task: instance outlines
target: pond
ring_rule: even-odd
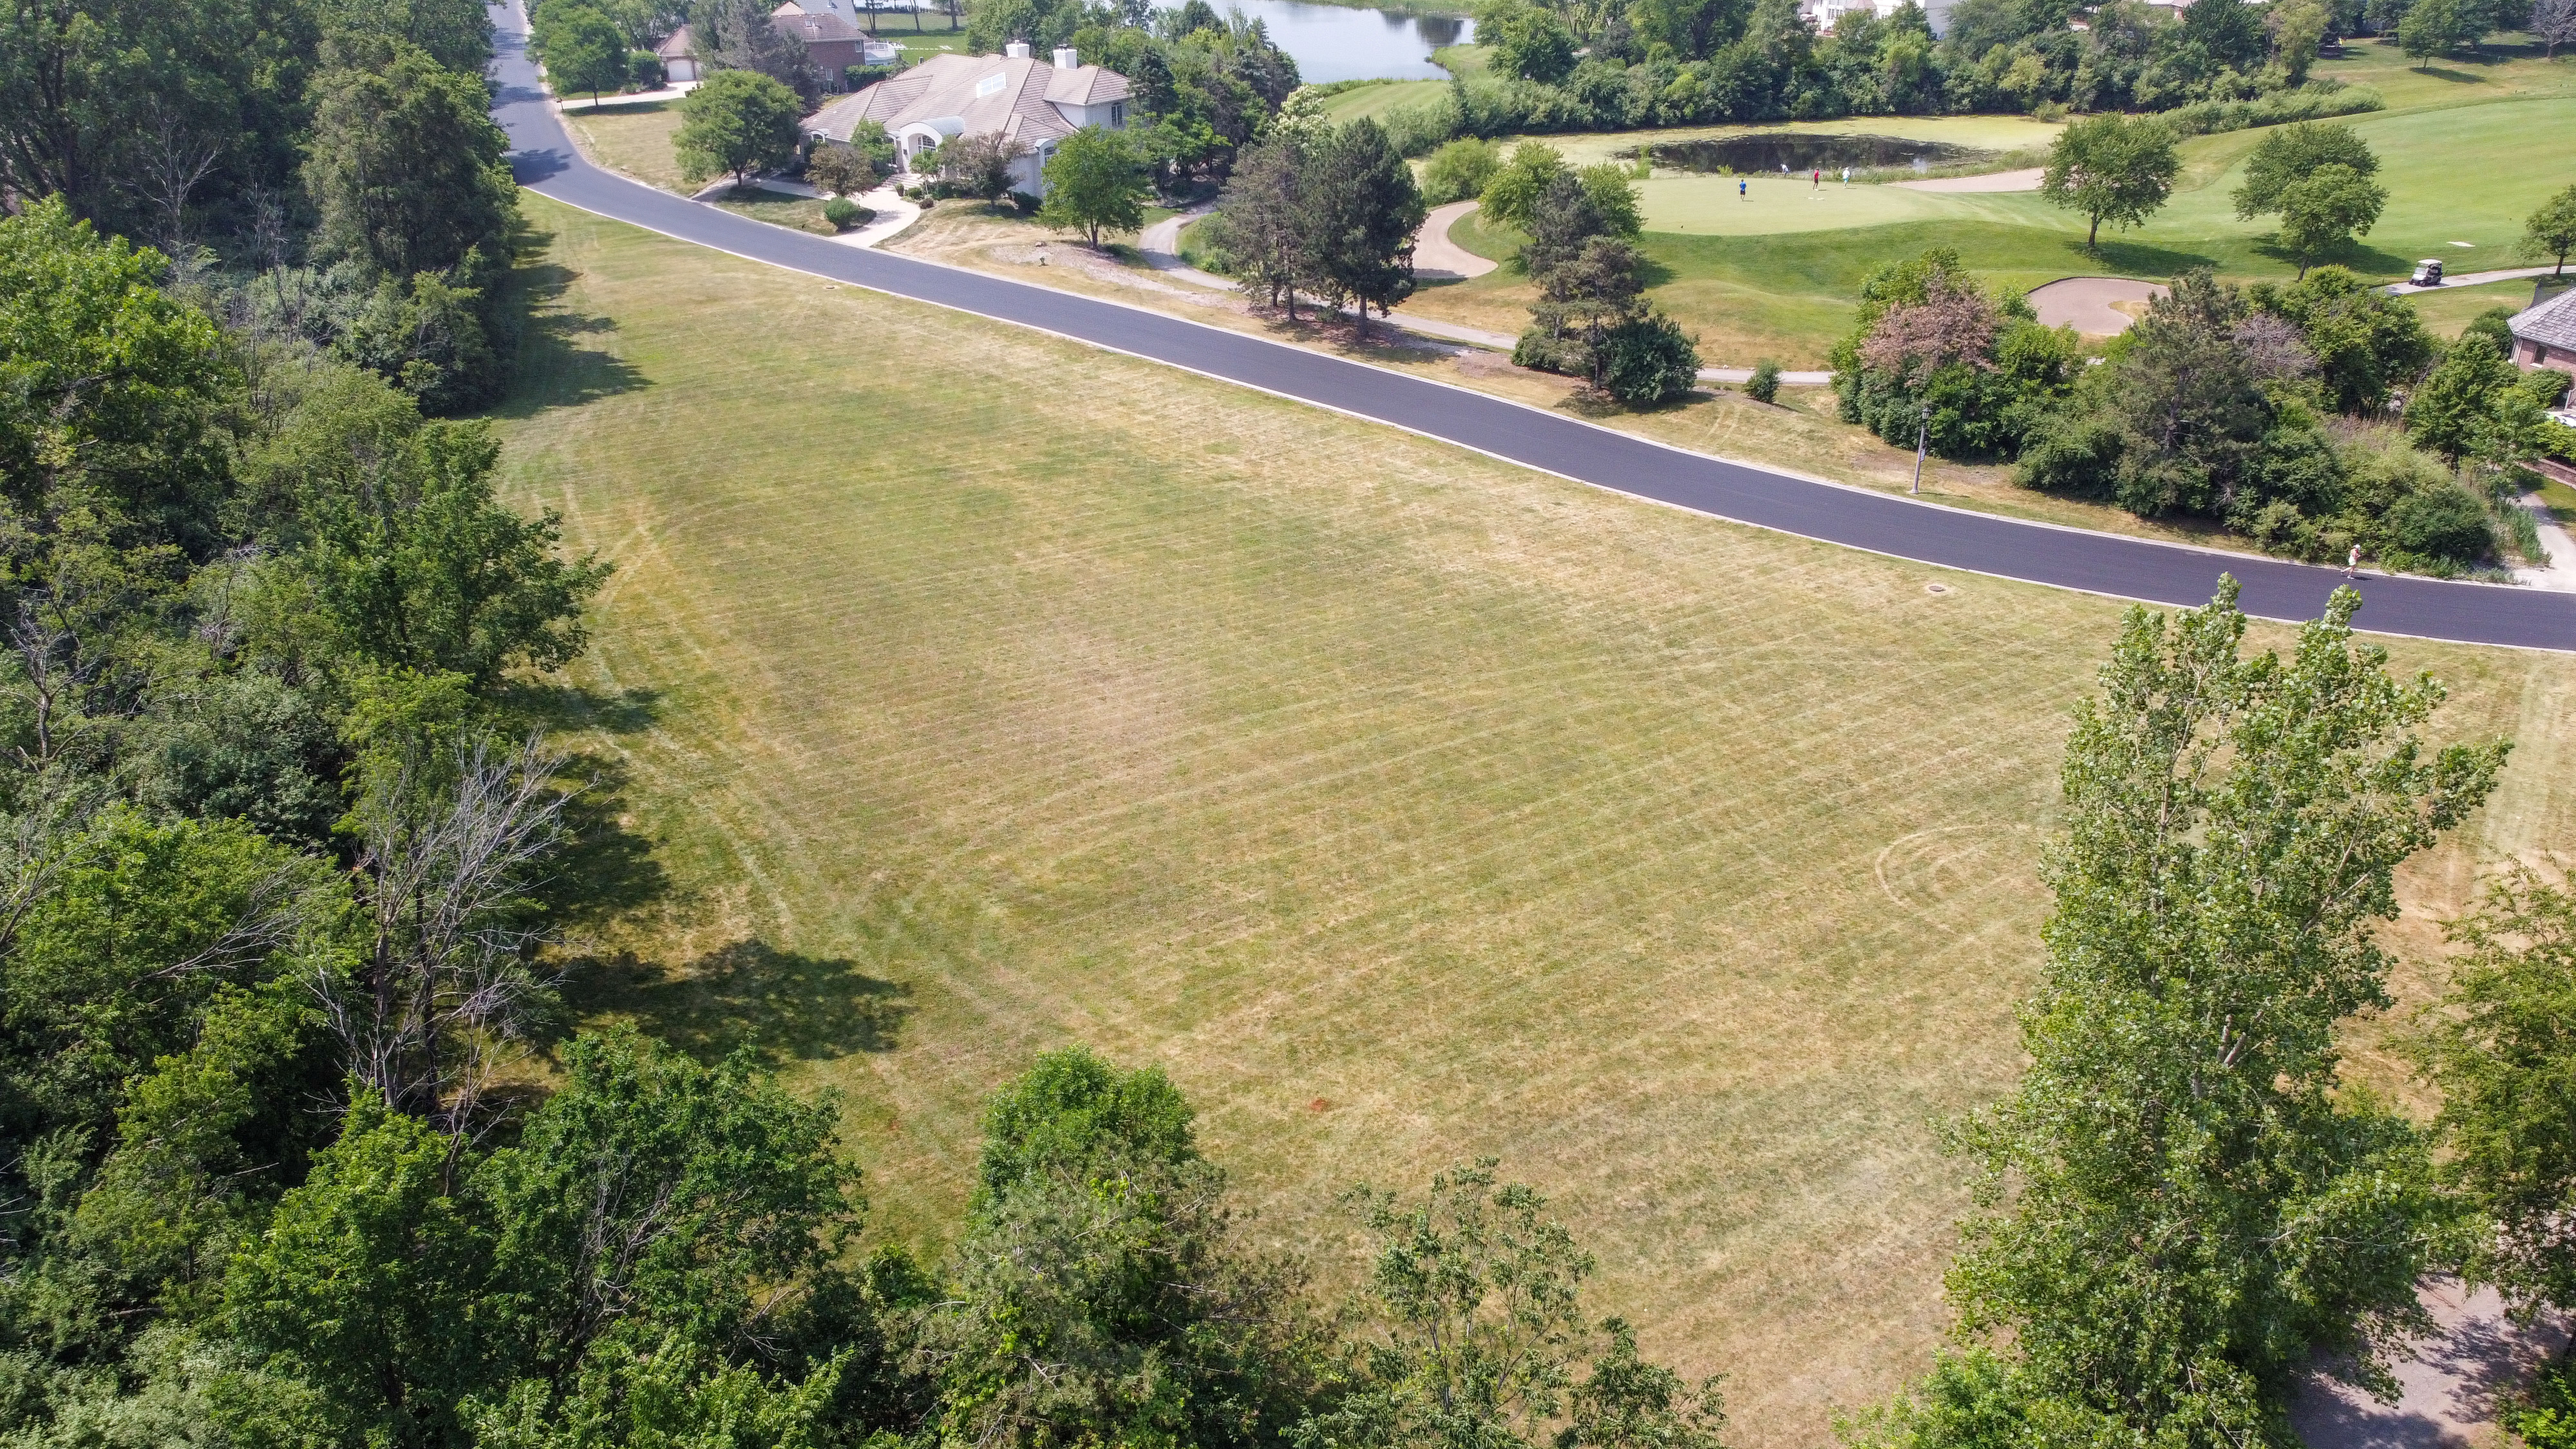
[[[1856,170],[1907,167],[1921,171],[1933,166],[1978,159],[1992,153],[1953,144],[1888,136],[1777,132],[1652,144],[1648,147],[1653,164],[1687,172],[1716,173],[1805,172],[1819,168],[1834,173],[1847,166]],[[1634,148],[1620,154],[1634,158]]]
[[[1448,73],[1428,58],[1435,47],[1472,42],[1473,21],[1456,16],[1419,16],[1289,0],[1212,0],[1220,13],[1238,9],[1245,17],[1262,20],[1270,38],[1296,61],[1302,81],[1318,84],[1359,79],[1445,79]]]

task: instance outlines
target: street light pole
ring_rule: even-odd
[[[1922,408],[1918,429],[1918,452],[1910,494],[1919,496],[1921,479],[1928,436],[1928,402]]]

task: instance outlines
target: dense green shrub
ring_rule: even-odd
[[[1492,174],[1503,164],[1500,148],[1490,141],[1478,138],[1463,138],[1439,147],[1424,167],[1422,188],[1425,201],[1435,206],[1479,198]],[[1400,139],[1390,134],[1390,140],[1401,154],[1405,153]]]
[[[2072,385],[2081,357],[2071,330],[2043,327],[2019,296],[1990,300],[1961,267],[1955,251],[1938,249],[1883,267],[1864,283],[1855,327],[1831,353],[1842,419],[1861,424],[1892,445],[1912,448],[1921,431],[1931,452],[1954,458],[2012,457]]]
[[[1780,382],[1781,369],[1775,360],[1765,358],[1758,361],[1746,385],[1745,392],[1759,403],[1770,404],[1775,402]]]
[[[1667,402],[1687,394],[1695,384],[1700,363],[1695,340],[1664,312],[1650,310],[1609,330],[1601,345],[1603,389],[1632,407]]]

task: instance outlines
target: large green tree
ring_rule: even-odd
[[[1196,1150],[1188,1104],[1157,1069],[1122,1072],[1079,1048],[1047,1054],[992,1102],[967,1228],[943,1269],[944,1291],[916,1317],[915,1361],[934,1372],[941,1391],[940,1430],[953,1440],[1008,1447],[1079,1443],[1169,1443],[1210,1447],[1276,1445],[1317,1388],[1322,1330],[1301,1307],[1299,1276],[1287,1262],[1248,1249],[1227,1205],[1224,1174]]]
[[[197,233],[197,209],[236,201],[251,188],[287,185],[294,174],[318,35],[314,9],[300,0],[198,0],[169,6],[134,0],[16,0],[0,9],[0,189],[26,200],[59,195],[79,217],[175,250]]]
[[[2043,858],[2057,905],[2043,928],[2044,984],[2022,1015],[2030,1066],[2014,1094],[1961,1129],[1988,1211],[1970,1220],[1949,1284],[1967,1334],[1997,1334],[2013,1400],[2054,1442],[2123,1440],[2216,1449],[2295,1445],[2282,1411],[2295,1379],[2321,1355],[2346,1356],[2374,1383],[2388,1331],[2422,1322],[2414,1297],[2437,1209],[2425,1141],[2402,1117],[2337,1081],[2339,1025],[2388,1001],[2379,926],[2395,915],[2394,870],[2464,820],[2493,787],[2505,745],[2427,746],[2420,732],[2444,697],[2437,682],[2391,678],[2384,651],[2351,636],[2357,593],[2341,590],[2286,657],[2246,654],[2232,579],[2209,606],[2174,617],[2132,609],[2095,696],[2079,704],[2063,767],[2065,823]]]
[[[2505,1288],[2521,1304],[2576,1304],[2576,1116],[2568,1105],[2576,1100],[2576,893],[2517,867],[2490,884],[2474,910],[2449,927],[2452,940],[2462,947],[2445,1000],[2424,1018],[2417,1044],[2421,1058],[2444,1095],[2437,1126],[2446,1150],[2443,1177],[2466,1195],[2484,1220],[2485,1230],[2471,1235],[2473,1273]]]
[[[1531,1449],[1552,1439],[1562,1449],[1718,1449],[1723,1406],[1714,1377],[1693,1385],[1640,1356],[1633,1334],[1621,1319],[1590,1320],[1581,1293],[1596,1264],[1533,1188],[1497,1180],[1492,1159],[1441,1172],[1420,1199],[1365,1188],[1353,1196],[1372,1248],[1368,1279],[1353,1308],[1362,1325],[1349,1346],[1345,1397],[1310,1414],[1294,1436],[1300,1449],[1424,1445],[1463,1449]]]
[[[2419,68],[2429,70],[2432,61],[2447,54],[2462,41],[2471,38],[2471,25],[2463,7],[2454,0],[2415,0],[2397,26],[2397,40],[2404,54],[2423,63]]]
[[[34,546],[84,506],[117,544],[174,545],[198,554],[212,546],[227,446],[220,424],[236,383],[229,351],[210,317],[158,291],[162,258],[97,232],[57,196],[0,222],[0,494],[40,537],[16,540],[22,568]]]
[[[2340,412],[2366,417],[2382,412],[2395,386],[2418,375],[2434,358],[2434,342],[2414,308],[2342,266],[2325,266],[2312,270],[2287,289],[2259,283],[2249,292],[2254,305],[2294,323],[2319,366],[2319,377],[2328,401]]]
[[[596,1388],[689,1365],[684,1380],[744,1367],[801,1381],[814,1372],[840,1373],[852,1354],[873,1346],[874,1322],[848,1313],[851,1287],[834,1262],[859,1223],[858,1174],[835,1152],[836,1107],[799,1102],[743,1055],[709,1068],[628,1029],[576,1039],[565,1054],[563,1084],[529,1117],[519,1139],[476,1168],[473,1191],[493,1222],[491,1299],[481,1328],[505,1357],[514,1416],[557,1417],[584,1403]]]
[[[490,117],[490,99],[480,77],[446,70],[425,51],[407,42],[360,36],[331,48],[328,67],[315,78],[313,131],[304,176],[321,221],[316,239],[327,252],[362,259],[397,280],[456,266],[478,247],[488,256],[504,245],[517,194],[505,161],[508,139]]]
[[[2516,370],[2489,336],[2470,331],[2455,342],[2407,401],[2404,423],[2410,437],[2455,464],[2481,449],[2501,401],[2517,380]]]
[[[321,388],[261,456],[261,477],[272,485],[270,534],[294,547],[269,570],[257,627],[264,643],[328,669],[401,669],[459,674],[479,689],[492,690],[512,668],[557,669],[585,647],[580,611],[610,570],[594,558],[567,560],[559,555],[560,519],[549,510],[527,518],[495,497],[499,442],[481,422],[425,422],[400,394],[369,376],[354,373]]]
[[[2576,184],[2572,184],[2553,195],[2529,216],[2520,245],[2525,255],[2553,260],[2553,275],[2563,275],[2566,258],[2576,247]]]
[[[2136,226],[2165,203],[2180,165],[2172,132],[2159,121],[2112,113],[2071,122],[2055,139],[2043,177],[2041,192],[2051,202],[2089,217],[2087,249],[2098,247],[2099,227],[2106,221],[2122,227]]]
[[[2201,270],[2176,278],[2167,295],[2156,298],[2130,333],[2118,357],[2086,375],[2084,387],[2094,415],[2120,437],[2116,495],[2123,506],[2149,517],[2173,510],[2224,514],[2231,509],[2272,420],[2272,410],[2233,334],[2242,312],[2238,299]]]
[[[758,171],[785,165],[795,155],[802,105],[795,91],[773,78],[752,70],[718,70],[682,101],[684,119],[674,141],[683,167],[693,179],[730,173],[740,185]]]
[[[589,92],[597,108],[599,92],[619,86],[626,76],[627,46],[625,35],[609,17],[589,4],[559,3],[546,7],[534,29],[531,46],[544,65],[549,87],[561,95]]]
[[[2298,122],[2268,130],[2247,158],[2244,177],[2232,198],[2238,217],[2248,219],[2279,210],[2283,192],[2324,166],[2340,165],[2365,178],[2375,176],[2380,163],[2363,138],[2349,126],[2334,123]]]
[[[2345,248],[2375,224],[2387,200],[2387,190],[2347,166],[2328,163],[2285,188],[2278,198],[2281,221],[2278,231],[2279,242],[2298,262],[2302,278],[2317,259]]]
[[[1307,155],[1306,216],[1315,289],[1332,302],[1355,301],[1362,330],[1372,305],[1383,315],[1413,292],[1412,244],[1427,211],[1411,169],[1375,120],[1363,118],[1337,128]]]
[[[1128,232],[1143,225],[1143,201],[1149,196],[1148,169],[1125,132],[1087,126],[1061,141],[1043,166],[1047,192],[1040,218],[1052,225],[1081,229],[1097,249],[1102,228]]]

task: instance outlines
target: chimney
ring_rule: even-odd
[[[1005,48],[1005,54],[1008,59],[1026,59],[1031,57],[1031,48],[1028,42],[1022,41],[1010,41]]]
[[[1053,64],[1056,68],[1066,70],[1078,69],[1080,63],[1078,51],[1075,47],[1057,47],[1053,52]]]

